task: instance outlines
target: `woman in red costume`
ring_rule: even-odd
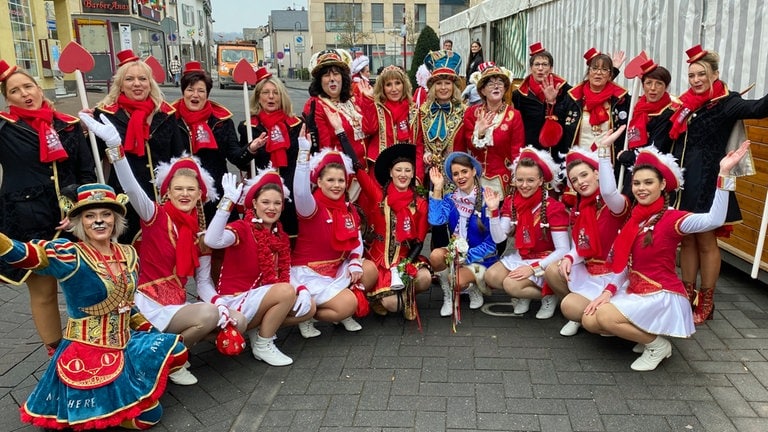
[[[367,148],[367,156],[369,164],[373,165],[381,151],[397,143],[410,142],[412,114],[411,84],[406,74],[400,67],[392,65],[384,68],[377,78],[373,88],[361,87],[363,97],[356,101],[363,114],[363,132],[369,136]]]
[[[632,172],[632,189],[636,204],[632,209],[629,218],[614,242],[609,263],[614,274],[611,281],[600,295],[585,308],[582,323],[584,328],[594,333],[614,335],[637,343],[633,351],[643,353],[630,366],[635,371],[653,371],[663,360],[672,355],[672,344],[663,336],[687,338],[695,332],[694,320],[686,290],[675,269],[676,253],[681,240],[686,235],[709,231],[723,224],[726,215],[730,191],[735,190],[736,182],[730,171],[747,153],[750,142],[746,141],[735,151],[721,159],[715,195],[708,213],[693,213],[669,208],[669,193],[683,186],[682,172],[672,156],[660,153],[653,147],[641,149]],[[605,147],[600,162],[601,180],[610,170],[609,147]],[[600,181],[601,195],[606,196],[618,194],[615,183]]]
[[[355,98],[361,97],[360,88],[360,82],[364,81],[369,84],[370,74],[371,76],[370,67],[370,61],[368,57],[364,55],[360,55],[353,60],[350,66],[350,71],[352,79],[352,93]]]
[[[253,355],[257,359],[274,366],[292,365],[293,360],[281,352],[273,342],[277,329],[282,325],[294,325],[311,317],[315,312],[309,293],[305,287],[294,288],[290,283],[290,242],[279,221],[284,202],[290,195],[278,173],[273,170],[263,170],[247,184],[243,204],[245,211],[244,218],[227,224],[232,209],[240,197],[244,185],[237,185],[235,174],[227,173],[222,180],[223,197],[218,206],[218,210],[205,235],[205,242],[208,247],[225,250],[224,261],[220,280],[215,290],[209,284],[198,288],[199,296],[205,301],[240,311],[245,317]]]
[[[719,57],[717,53],[704,50],[698,45],[686,51],[688,58],[688,80],[690,88],[680,96],[680,102],[671,118],[670,137],[675,140],[672,152],[678,159],[685,172],[686,188],[678,194],[676,207],[682,210],[697,212],[706,212],[712,202],[718,170],[717,161],[725,155],[733,127],[742,127],[741,119],[763,118],[768,116],[768,94],[757,100],[743,100],[738,92],[730,91],[724,82],[719,79]],[[726,226],[684,237],[681,244],[680,263],[682,277],[692,301],[696,306],[694,313],[694,322],[698,325],[712,318],[714,310],[714,289],[720,274],[721,254],[717,239],[718,235],[729,235],[731,225],[741,220],[741,214],[735,194],[731,194],[725,222]],[[695,288],[698,276],[701,281],[698,293]]]
[[[248,144],[247,139],[246,121],[237,128],[240,135],[240,144],[243,149],[241,157],[234,163],[244,171],[248,171],[251,159],[259,170],[269,167],[278,171],[288,187],[292,187],[298,149],[298,139],[303,123],[301,119],[293,115],[292,103],[283,82],[268,72],[263,66],[256,71],[257,81],[250,99],[250,107],[251,113],[250,124],[253,140]],[[292,200],[284,203],[280,218],[281,226],[292,239],[296,237],[298,230],[296,213]]]
[[[557,188],[559,170],[548,152],[528,146],[522,150],[512,167],[514,188],[511,194],[504,199],[500,208],[501,195],[494,191],[485,190],[486,203],[491,214],[490,231],[496,244],[504,242],[510,234],[515,236],[515,250],[503,255],[485,274],[486,283],[493,288],[501,289],[517,300],[514,310],[514,314],[525,314],[529,309],[531,299],[541,299],[541,307],[536,315],[536,319],[550,319],[556,310],[557,298],[545,286],[544,273],[547,266],[558,261],[566,254],[569,248],[568,231],[568,216],[562,203],[549,196],[549,191]]]
[[[190,347],[207,337],[215,335],[219,328],[231,323],[238,326],[239,331],[243,332],[247,323],[245,317],[239,312],[204,302],[188,303],[185,286],[189,277],[194,277],[197,285],[211,285],[210,268],[210,249],[205,246],[198,234],[205,230],[205,221],[202,208],[204,202],[218,197],[213,180],[194,157],[182,157],[160,165],[155,173],[163,201],[156,203],[141,189],[122,148],[120,134],[103,114],[100,123],[86,113],[81,113],[80,117],[89,130],[99,136],[108,146],[106,152],[118,179],[141,219],[142,245],[139,255],[142,262],[135,301],[137,307],[153,326],[163,332],[182,335],[186,346]],[[196,384],[197,380],[187,369],[187,365],[170,376],[173,382],[180,385]]]
[[[349,65],[351,59],[347,51],[330,49],[315,54],[310,61],[310,67],[312,78],[309,88],[310,97],[304,105],[303,114],[307,122],[307,131],[313,136],[312,151],[316,152],[323,148],[330,148],[341,152],[339,140],[325,113],[327,108],[334,112],[338,112],[341,117],[344,130],[359,160],[365,160],[366,154],[366,136],[362,128],[363,117],[353,98]],[[365,81],[360,81],[360,89],[370,89],[370,84]]]
[[[598,153],[585,151],[579,147],[574,147],[565,157],[565,169],[569,187],[577,193],[577,200],[571,215],[571,249],[562,259],[547,266],[544,275],[546,283],[562,300],[560,308],[564,316],[569,319],[559,333],[564,336],[574,336],[580,327],[584,308],[602,292],[612,273],[606,263],[609,250],[628,214],[629,202],[625,196],[619,193],[607,196],[601,196],[599,182],[604,181],[615,183],[612,170],[603,178],[599,178]],[[625,131],[621,127],[603,140],[604,145],[609,145]]]
[[[522,118],[519,112],[504,99],[510,85],[509,71],[490,62],[480,64],[478,79],[476,74],[471,79],[477,81],[477,90],[483,103],[469,107],[465,112],[462,133],[457,138],[454,145],[455,151],[465,151],[477,159],[483,168],[483,187],[491,187],[502,195],[511,181],[509,166],[517,157],[524,144],[525,136]]]
[[[164,100],[164,96],[154,79],[150,67],[146,64],[131,50],[123,50],[116,55],[119,61],[108,95],[99,102],[94,110],[94,114],[98,119],[102,113],[115,127],[119,133],[124,146],[125,157],[140,186],[147,196],[159,202],[160,198],[154,180],[154,171],[160,162],[168,162],[172,157],[179,156],[184,152],[185,145],[177,124],[174,108]],[[141,225],[131,201],[128,205],[128,228],[120,239],[121,243],[132,243],[137,237]],[[107,182],[119,192],[123,190],[113,170]],[[103,140],[99,144],[104,147]]]
[[[363,262],[363,245],[360,230],[360,221],[356,210],[346,199],[349,177],[353,172],[351,161],[346,155],[327,148],[309,158],[311,143],[303,135],[299,140],[299,153],[294,181],[294,195],[299,223],[299,232],[295,247],[292,252],[291,283],[295,286],[306,286],[317,308],[314,317],[321,321],[340,322],[349,331],[359,331],[362,327],[351,317],[358,309],[367,311],[367,300],[364,294],[365,289],[361,283],[364,275]],[[315,328],[312,319],[298,324],[301,335],[306,338],[317,337],[321,332]],[[339,136],[345,133],[339,130]]]

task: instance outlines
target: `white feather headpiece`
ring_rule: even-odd
[[[549,185],[552,190],[559,190],[559,187],[562,180],[561,176],[561,171],[558,165],[547,151],[537,149],[530,144],[522,149],[518,156],[512,164],[510,168],[513,180],[515,176],[516,169],[521,158],[529,157],[535,161],[544,174],[544,183]]]
[[[345,168],[346,175],[348,176],[354,173],[353,165],[351,160],[347,155],[341,152],[327,147],[312,155],[309,161],[310,171],[310,176],[313,183],[315,183],[320,170],[329,162],[322,163],[327,157],[330,158],[335,155],[339,155]]]
[[[173,158],[168,162],[162,162],[157,165],[155,169],[155,177],[154,184],[163,196],[166,191],[163,189],[169,186],[164,184],[166,180],[170,172],[180,168],[181,166],[173,167],[180,162],[184,165],[187,165],[189,161],[193,162],[196,168],[191,166],[188,168],[196,169],[200,174],[198,180],[199,184],[202,180],[201,186],[205,186],[206,191],[205,198],[205,202],[212,202],[218,200],[219,194],[216,188],[214,180],[208,171],[203,168],[199,158],[188,153],[184,152],[181,156]]]

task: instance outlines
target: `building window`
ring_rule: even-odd
[[[362,3],[356,3],[350,4],[348,3],[325,3],[325,30],[328,32],[351,32],[354,25],[354,30],[358,32],[362,32]]]
[[[193,6],[182,4],[182,21],[185,26],[194,26],[195,17],[194,16],[194,10]]]
[[[422,31],[426,27],[427,23],[427,15],[426,11],[427,5],[425,4],[415,4],[414,13],[414,28],[417,33]]]
[[[379,32],[384,30],[384,3],[371,3],[371,9],[372,31]]]
[[[12,37],[17,65],[33,75],[38,77],[38,67],[35,48],[35,41],[32,24],[32,20],[30,8],[28,0],[8,0],[8,4]]]
[[[393,27],[400,27],[404,23],[403,18],[405,10],[405,3],[393,3]]]

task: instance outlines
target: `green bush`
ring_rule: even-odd
[[[408,71],[408,75],[414,90],[419,86],[416,82],[416,72],[423,63],[424,59],[430,51],[435,51],[440,49],[440,39],[436,33],[430,26],[426,26],[420,33],[414,50],[414,54],[410,70]]]

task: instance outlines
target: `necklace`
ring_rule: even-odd
[[[506,107],[506,103],[504,102],[502,102],[496,110],[491,110],[489,106],[486,104],[484,107],[485,111],[488,112],[493,112],[497,115],[502,113],[505,109]]]

